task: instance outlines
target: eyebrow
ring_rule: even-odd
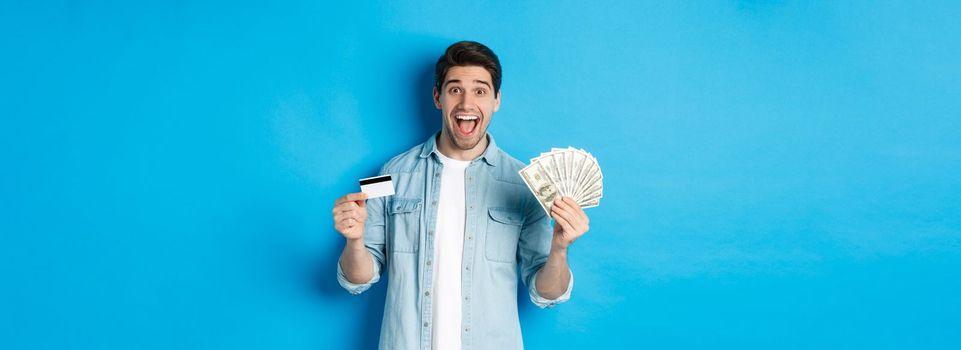
[[[483,84],[487,86],[489,88],[491,88],[491,84],[486,81],[482,80],[476,80],[476,79],[472,82]],[[462,82],[458,79],[453,79],[446,81],[444,84],[445,86],[452,83],[460,83]]]

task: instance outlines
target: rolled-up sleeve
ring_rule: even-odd
[[[549,308],[561,303],[568,301],[570,297],[574,282],[574,278],[573,273],[569,271],[571,276],[566,290],[562,295],[555,299],[549,299],[545,298],[538,293],[535,286],[536,277],[539,271],[534,275],[533,281],[528,285],[531,301],[540,308]]]
[[[373,253],[371,255],[373,270],[373,275],[370,281],[360,284],[351,283],[346,277],[339,262],[337,264],[337,279],[340,285],[350,293],[356,295],[362,293],[371,287],[372,285],[380,280],[380,265],[373,256]]]
[[[386,220],[385,213],[385,197],[370,199],[366,200],[367,216],[364,231],[364,244],[371,256],[373,267],[373,275],[370,281],[362,284],[355,284],[348,281],[338,259],[337,266],[337,280],[342,287],[352,294],[359,294],[369,289],[372,285],[380,280],[380,273],[385,263],[386,250],[385,237],[385,224]]]

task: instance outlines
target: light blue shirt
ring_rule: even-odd
[[[550,220],[518,174],[524,164],[501,151],[488,133],[489,145],[483,154],[471,162],[465,173],[466,216],[462,266],[462,349],[523,349],[523,344],[518,316],[516,291],[519,277],[526,284],[531,301],[543,309],[568,300],[573,286],[573,274],[566,292],[555,300],[548,300],[538,294],[535,287],[536,276],[548,258],[553,233]],[[427,141],[393,158],[382,167],[380,174],[392,174],[396,195],[366,200],[367,216],[363,242],[373,258],[374,276],[367,284],[355,284],[348,282],[338,262],[337,273],[339,283],[351,293],[358,295],[380,280],[381,272],[386,270],[388,278],[387,294],[379,345],[380,349],[431,349],[433,246],[442,164],[437,158],[436,134]]]

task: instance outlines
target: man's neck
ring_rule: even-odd
[[[474,148],[467,150],[463,150],[458,148],[451,143],[449,136],[442,132],[438,136],[436,142],[439,153],[440,152],[445,156],[452,159],[459,160],[470,161],[475,159],[484,153],[489,144],[488,136],[486,133],[478,144]]]

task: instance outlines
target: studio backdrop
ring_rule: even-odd
[[[518,293],[525,346],[529,349],[957,349],[961,344],[961,89],[961,2],[660,1],[586,2],[473,1],[329,3],[320,2],[2,1],[0,12],[0,349],[374,349],[378,340],[386,289],[383,283],[356,297],[335,282],[335,265],[344,241],[334,229],[330,213],[336,197],[358,190],[358,179],[374,175],[385,161],[423,141],[440,128],[440,112],[432,105],[433,64],[447,46],[459,40],[478,40],[495,50],[503,65],[502,105],[488,128],[501,148],[524,162],[553,147],[581,147],[595,155],[603,171],[605,191],[599,207],[587,209],[592,229],[569,250],[575,284],[570,302],[542,311]]]

